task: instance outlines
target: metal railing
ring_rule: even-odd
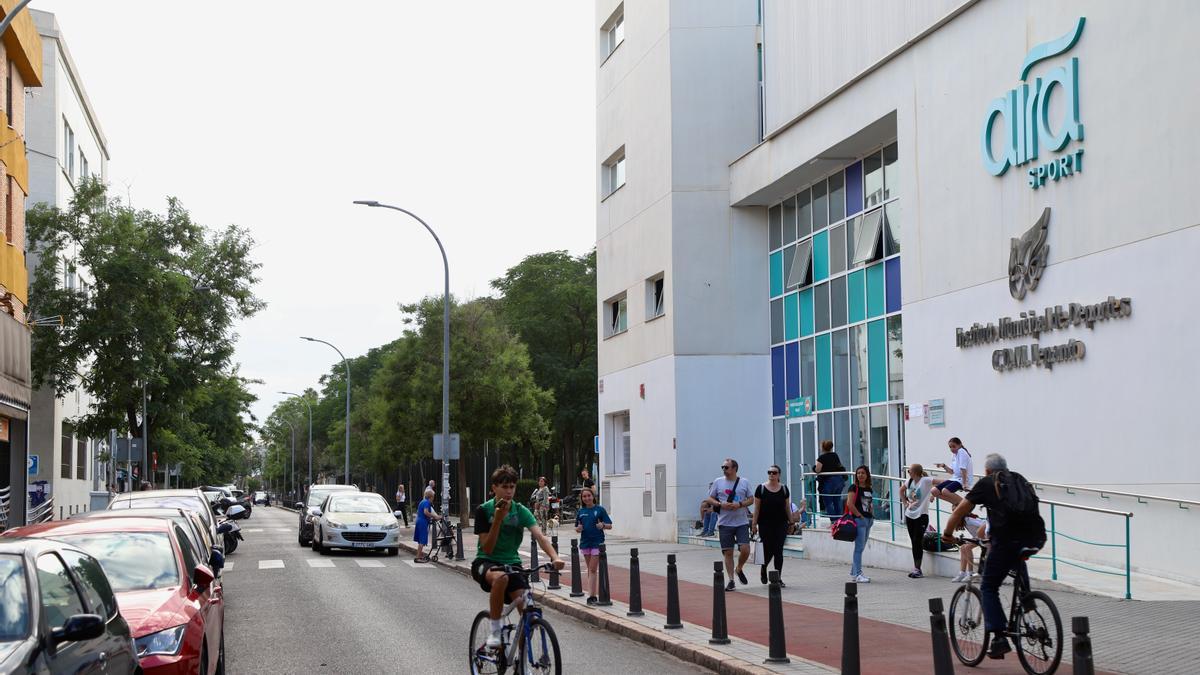
[[[53,519],[54,515],[54,500],[53,495],[47,497],[45,501],[30,511],[28,519],[29,524],[34,524],[47,522]]]
[[[1179,509],[1188,510],[1193,506],[1200,507],[1200,501],[1180,498],[1152,495],[1084,486],[1061,484],[1043,481],[1028,480],[1037,489],[1044,489],[1049,488],[1060,489],[1071,495],[1081,492],[1094,493],[1104,500],[1114,496],[1135,498],[1139,504],[1147,504],[1153,501],[1176,504]],[[949,473],[937,468],[925,467],[928,472],[935,473]],[[984,474],[973,474],[974,481],[982,478]]]
[[[1125,599],[1131,599],[1131,520],[1134,513],[1041,499],[1040,504],[1049,506],[1049,520],[1046,533],[1050,549],[1050,555],[1035,555],[1034,559],[1049,560],[1051,565],[1051,580],[1059,580],[1059,563],[1095,573],[1125,577]],[[1064,509],[1121,517],[1124,519],[1124,542],[1101,542],[1089,540],[1059,531],[1057,524],[1057,509]],[[1062,558],[1058,554],[1058,541],[1060,537],[1082,545],[1103,548],[1122,548],[1124,555],[1124,569],[1120,571],[1107,570]],[[903,518],[903,510],[899,495],[899,488],[909,479],[883,475],[871,474],[872,481],[886,481],[889,487],[883,497],[872,497],[872,502],[880,508],[873,508],[876,523],[886,518],[890,526],[889,540],[896,541],[896,524],[900,522],[902,532],[907,533]],[[853,472],[824,472],[820,474],[805,472],[803,476],[803,496],[809,503],[809,515],[812,525],[816,526],[816,517],[823,515],[830,518],[831,514],[820,511],[820,497],[836,497],[844,500],[847,492],[832,493],[818,493],[816,476],[847,476],[847,489],[853,476]],[[943,510],[943,506],[950,506],[941,499],[935,499],[929,509],[933,511],[936,531],[940,533],[943,513],[948,516],[951,509]],[[940,553],[941,546],[939,537],[937,549]]]
[[[10,507],[10,501],[11,487],[0,488],[0,533],[8,528]]]

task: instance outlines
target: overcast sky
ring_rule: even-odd
[[[398,0],[347,2],[252,1],[213,3],[147,1],[35,0],[31,7],[55,13],[108,141],[110,187],[140,208],[163,210],[167,196],[177,196],[197,221],[216,228],[233,222],[249,229],[256,242],[265,310],[239,327],[238,359],[244,376],[263,380],[253,412],[263,420],[284,390],[301,391],[338,361],[333,349],[297,339],[306,334],[333,342],[350,358],[397,337],[403,326],[396,304],[441,292],[443,271],[436,245],[420,225],[399,213],[351,205],[353,199],[373,199],[405,206],[423,217],[440,233],[451,263],[451,292],[463,298],[490,294],[489,282],[529,253],[559,249],[581,254],[594,244],[595,172],[595,51],[592,3],[584,0],[523,0],[517,3]]]

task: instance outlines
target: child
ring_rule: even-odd
[[[492,499],[480,505],[475,512],[475,532],[479,537],[476,557],[471,566],[472,577],[490,597],[489,614],[491,631],[485,645],[490,649],[497,649],[501,644],[500,632],[502,628],[501,617],[505,603],[516,602],[523,612],[523,591],[529,587],[526,578],[518,573],[505,571],[504,566],[520,567],[521,561],[519,552],[523,542],[524,530],[528,529],[557,570],[565,565],[555,552],[549,539],[543,534],[530,510],[522,504],[513,501],[519,474],[510,466],[502,465],[495,470],[491,477]]]
[[[959,583],[965,582],[977,574],[974,571],[974,560],[973,551],[980,546],[974,542],[964,542],[960,549],[960,573],[952,579],[952,582]],[[971,536],[984,543],[988,538],[988,525],[985,519],[978,518],[974,513],[964,519],[964,525]]]
[[[611,519],[603,506],[595,504],[595,498],[592,488],[583,488],[580,495],[582,506],[577,513],[575,531],[580,534],[579,551],[585,558],[588,577],[589,596],[587,600],[587,605],[595,605],[598,601],[597,595],[598,581],[599,548],[604,542],[604,529],[611,529]]]

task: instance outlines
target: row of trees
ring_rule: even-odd
[[[463,459],[470,461],[488,445],[508,461],[531,467],[545,466],[557,471],[562,485],[592,460],[592,439],[596,432],[596,351],[595,252],[576,257],[559,251],[530,255],[492,283],[497,296],[452,302],[450,397],[451,430],[461,434]],[[409,327],[395,340],[350,360],[353,405],[351,413],[351,474],[395,475],[396,469],[431,457],[431,435],[440,431],[442,375],[442,297],[429,297],[400,307]],[[339,474],[344,458],[345,374],[339,362],[321,380],[320,389],[303,392],[313,410],[314,473]],[[304,401],[290,399],[278,404],[262,427],[267,448],[264,476],[279,484],[290,470],[292,424],[297,431],[297,474],[306,475],[307,408]],[[457,462],[457,485],[465,484],[466,461]]]

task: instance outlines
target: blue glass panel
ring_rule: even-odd
[[[886,293],[886,312],[891,312],[900,311],[901,307],[901,289],[900,258],[893,258],[885,261]]]
[[[769,261],[770,297],[775,297],[782,294],[784,286],[783,269],[783,253],[780,251],[770,254]]]
[[[826,279],[829,275],[829,258],[828,231],[823,231],[813,236],[813,282],[816,283]]]
[[[874,318],[884,314],[885,307],[884,270],[882,264],[876,264],[866,269],[867,313],[867,318]]]
[[[826,410],[832,407],[832,382],[831,345],[831,334],[827,333],[816,336],[816,382],[817,386],[815,407],[820,410]]]
[[[862,162],[861,161],[848,166],[845,171],[846,177],[846,187],[845,191],[846,199],[846,207],[845,211],[847,216],[853,215],[862,211],[863,194],[862,175]]]
[[[868,323],[868,361],[869,383],[869,400],[873,403],[886,401],[888,388],[887,373],[887,349],[886,326],[884,320],[877,320]]]
[[[771,354],[772,382],[772,416],[783,416],[786,412],[785,377],[784,346],[772,347]]]
[[[785,345],[786,379],[786,399],[790,400],[800,397],[799,353],[799,342],[792,342]]]
[[[847,276],[847,288],[848,320],[851,324],[865,319],[865,270],[857,270]]]

